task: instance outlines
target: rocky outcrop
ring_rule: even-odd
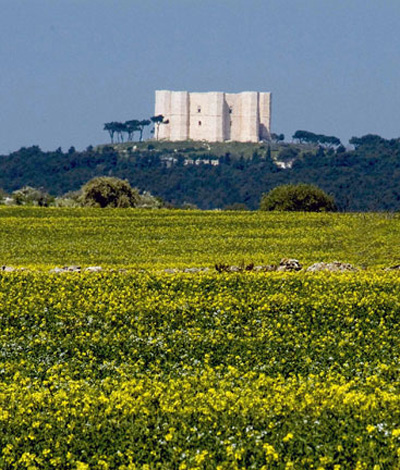
[[[254,265],[254,263],[247,264],[243,263],[239,265],[232,265],[221,263],[215,264],[215,269],[220,273],[241,273],[252,272],[256,273],[271,272],[297,272],[302,270],[309,273],[316,272],[358,272],[358,268],[349,263],[336,261],[328,262],[318,262],[313,264],[304,270],[302,265],[297,259],[283,258],[278,265]],[[56,267],[47,271],[54,274],[69,273],[98,273],[103,272],[110,273],[127,273],[132,271],[125,268],[114,269],[110,268],[105,269],[101,266],[91,266],[84,268],[77,265],[68,265],[70,266]],[[212,272],[212,269],[208,267],[187,267],[183,268],[166,268],[161,271],[168,274],[185,273],[191,273],[191,274]],[[39,271],[23,267],[16,267],[5,265],[0,265],[0,273],[24,272]],[[391,271],[400,273],[400,264],[383,269],[387,272]],[[135,272],[148,272],[144,269],[134,269]]]
[[[205,272],[209,271],[209,268],[197,267],[188,267],[190,268],[185,268],[184,267],[183,272],[188,273],[192,273]]]
[[[277,271],[281,272],[292,271],[299,271],[303,268],[302,267],[301,263],[297,260],[295,259],[283,258],[277,268]]]
[[[183,273],[191,273],[208,272],[210,269],[206,267],[189,267],[187,268],[180,269],[176,268],[170,268],[164,269],[164,271],[163,272],[168,274]]]
[[[91,266],[86,268],[85,267],[84,272],[92,272],[90,273],[96,272],[100,272],[104,269],[100,266]]]
[[[277,266],[275,265],[256,265],[258,266],[254,266],[253,271],[256,272],[272,272],[277,270]]]
[[[16,271],[16,268],[9,266],[4,265],[2,266],[1,267],[1,271],[6,272],[12,272]]]
[[[226,272],[235,273],[249,271],[253,271],[254,269],[254,265],[255,264],[251,263],[247,265],[243,264],[239,266],[237,265],[230,265],[222,263],[217,263],[219,264],[215,264],[215,269],[219,272]]]
[[[81,266],[72,265],[70,266],[65,266],[61,268],[60,267],[56,267],[50,270],[49,272],[58,274],[63,273],[78,273],[82,272],[82,270]],[[88,267],[83,270],[84,272],[93,273],[101,272],[104,269],[100,266],[92,266]]]
[[[63,273],[67,271],[63,268],[56,267],[54,268],[49,271],[50,273],[54,273],[58,274],[59,273]]]
[[[254,265],[253,263],[246,265],[244,264],[239,266],[235,265],[229,265],[221,263],[215,265],[215,269],[219,272],[239,273],[242,272],[269,272],[278,271],[282,272],[289,271],[298,271],[302,269],[302,266],[298,260],[286,258],[283,258],[278,266],[274,265]]]
[[[309,267],[308,267],[306,271],[309,272],[314,272],[327,271],[334,272],[357,271],[357,267],[356,269],[352,264],[335,261],[331,262],[321,262],[315,263]]]
[[[384,270],[386,271],[400,271],[400,265],[396,265],[389,267]]]

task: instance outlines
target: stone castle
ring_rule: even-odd
[[[191,93],[183,91],[156,90],[155,95],[155,115],[163,115],[169,122],[160,126],[158,138],[171,141],[202,140],[213,142],[231,141],[248,142],[257,142],[270,139],[271,111],[271,93],[254,92],[230,93],[219,92]]]

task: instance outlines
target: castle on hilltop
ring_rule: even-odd
[[[257,142],[270,139],[271,113],[271,93],[254,92],[228,93],[221,92],[191,93],[183,91],[156,90],[155,95],[155,115],[162,115],[168,123],[160,125],[158,138],[171,141],[202,140],[213,142],[233,141],[246,142]]]

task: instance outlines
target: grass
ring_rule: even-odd
[[[270,143],[264,142],[256,143],[230,142],[223,142],[181,141],[176,142],[151,140],[142,142],[129,142],[114,144],[108,144],[97,146],[96,149],[100,150],[107,146],[111,146],[116,150],[124,154],[125,152],[138,150],[151,150],[155,152],[166,153],[182,153],[200,157],[204,155],[219,157],[229,154],[234,158],[241,158],[250,159],[256,151],[261,157],[265,156],[270,145],[273,158],[277,156],[282,148],[289,146],[301,152],[310,151],[315,153],[315,146],[302,144],[286,143]]]

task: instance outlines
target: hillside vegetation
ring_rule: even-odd
[[[345,151],[344,147],[329,148],[303,143],[245,144],[233,143],[210,144],[202,142],[133,142],[89,148],[81,153],[72,148],[66,154],[60,149],[54,152],[43,152],[37,147],[25,148],[6,156],[0,157],[0,188],[9,193],[26,185],[40,187],[54,195],[58,195],[77,190],[94,176],[114,176],[128,179],[131,185],[141,191],[147,191],[173,205],[180,207],[186,204],[194,204],[202,209],[225,208],[239,203],[250,209],[258,208],[262,194],[279,185],[293,183],[308,183],[315,184],[334,197],[340,211],[397,211],[400,207],[400,192],[398,188],[400,173],[400,139],[385,140],[378,136],[365,136],[352,139],[354,150]]]

